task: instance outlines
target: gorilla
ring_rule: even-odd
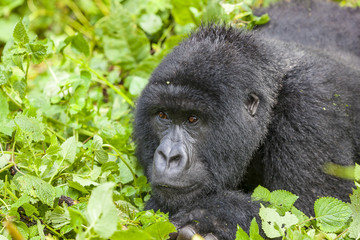
[[[137,102],[134,125],[134,140],[136,144],[136,154],[152,186],[153,194],[145,208],[168,212],[171,220],[179,231],[171,235],[171,239],[191,239],[196,232],[207,239],[223,240],[234,239],[237,225],[247,230],[252,218],[258,214],[259,203],[251,201],[250,194],[256,186],[261,185],[271,190],[284,189],[301,196],[294,205],[307,214],[313,214],[313,203],[320,196],[332,196],[347,201],[353,184],[349,181],[325,174],[322,167],[328,162],[343,165],[352,165],[360,159],[360,30],[360,11],[356,9],[340,8],[335,3],[300,0],[294,3],[282,3],[265,10],[272,17],[269,25],[250,32],[224,25],[208,24],[202,25],[170,52],[155,70]]]

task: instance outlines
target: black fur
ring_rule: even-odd
[[[309,7],[302,4],[284,4],[267,10],[272,18],[270,25],[253,32],[246,32],[230,27],[210,25],[201,27],[185,40],[168,55],[153,73],[137,104],[134,132],[134,138],[137,145],[137,156],[149,179],[153,183],[153,156],[161,141],[161,136],[153,125],[156,112],[167,110],[177,112],[195,111],[200,117],[203,129],[194,135],[196,139],[191,144],[193,160],[201,164],[188,179],[201,180],[202,184],[192,191],[176,190],[161,191],[156,188],[146,208],[169,212],[171,219],[180,229],[190,224],[199,234],[213,233],[218,239],[234,239],[237,223],[246,230],[258,210],[258,204],[250,201],[249,192],[259,184],[271,189],[286,189],[300,196],[295,205],[307,214],[313,214],[312,206],[316,198],[323,196],[332,196],[347,201],[352,186],[351,182],[327,175],[323,171],[323,165],[327,162],[350,166],[360,157],[360,65],[359,61],[360,51],[360,11],[336,7],[333,3],[317,2],[304,2],[312,6],[312,17],[307,17]],[[249,114],[247,103],[251,94],[256,94],[260,102],[255,115]],[[336,24],[344,27],[330,26],[327,19],[336,19]],[[321,11],[323,7],[332,11]],[[357,26],[356,30],[346,26]],[[349,11],[353,17],[348,18]]]

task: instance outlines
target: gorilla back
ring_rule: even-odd
[[[331,196],[347,201],[353,183],[323,173],[323,164],[330,162],[342,165],[352,165],[359,156],[360,126],[360,77],[358,57],[337,50],[336,54],[324,52],[320,49],[271,37],[268,32],[247,32],[224,26],[209,25],[200,27],[170,53],[153,73],[149,82],[138,100],[135,120],[134,137],[137,147],[136,153],[153,188],[153,195],[147,204],[147,208],[169,212],[171,221],[177,226],[179,233],[172,239],[190,239],[196,233],[201,233],[207,239],[234,239],[237,224],[247,230],[252,218],[257,215],[259,204],[251,201],[248,192],[259,184],[270,189],[286,189],[300,196],[295,205],[307,214],[312,214],[312,207],[316,197]]]

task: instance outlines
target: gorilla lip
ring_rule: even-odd
[[[152,183],[153,187],[160,190],[175,190],[179,191],[179,190],[183,192],[192,192],[198,185],[199,184],[187,185],[175,185],[163,183]]]

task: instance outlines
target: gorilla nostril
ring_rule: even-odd
[[[180,154],[176,154],[178,155],[171,156],[169,159],[169,164],[168,162],[169,167],[176,167],[180,166],[183,159],[183,156]]]
[[[167,158],[166,154],[162,151],[156,151],[154,157],[154,167],[157,172],[162,173],[167,167]]]
[[[166,153],[165,155],[162,151],[158,151],[159,156],[160,155],[162,161],[163,159],[166,163],[167,159]]]
[[[182,157],[183,159],[182,155],[179,154],[171,157],[170,156],[169,162],[176,162],[181,161]]]

